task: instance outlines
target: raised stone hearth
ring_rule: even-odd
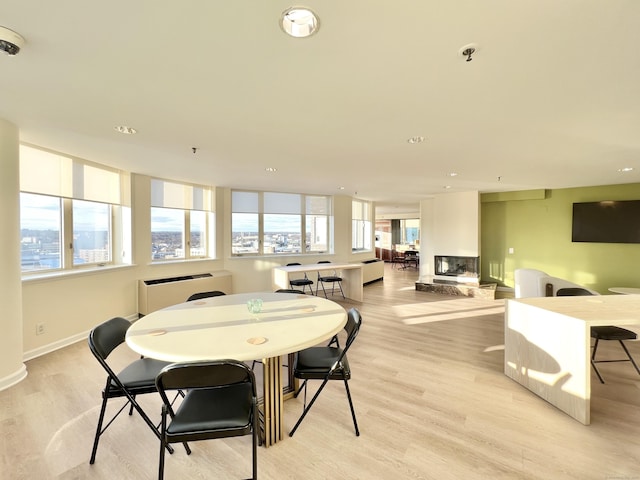
[[[428,283],[416,282],[416,290],[421,291],[456,296],[463,296],[495,300],[495,295],[497,284],[495,283],[481,284],[469,284],[449,282],[447,283]]]

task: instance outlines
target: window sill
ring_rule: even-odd
[[[94,267],[81,269],[67,270],[60,270],[53,272],[34,273],[26,275],[22,274],[22,283],[33,283],[51,280],[57,280],[79,276],[94,275],[112,271],[132,268],[136,266],[132,264],[122,264],[120,265],[107,265],[100,267]]]

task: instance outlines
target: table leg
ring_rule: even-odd
[[[263,421],[264,433],[263,443],[266,448],[276,443],[283,438],[283,397],[282,374],[282,364],[281,357],[276,357],[263,359]]]

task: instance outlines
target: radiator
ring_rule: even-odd
[[[145,315],[168,306],[184,302],[191,294],[205,291],[218,290],[231,294],[231,273],[227,271],[217,271],[217,272],[178,276],[143,280],[139,280],[138,289],[138,311],[140,315]]]

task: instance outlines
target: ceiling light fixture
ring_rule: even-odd
[[[284,32],[293,37],[298,38],[304,38],[313,35],[319,29],[319,22],[317,16],[309,9],[298,7],[291,7],[283,12],[280,24]]]
[[[451,172],[446,175],[450,177],[454,177],[458,176],[458,173],[454,172]]]
[[[624,173],[633,171],[635,169],[632,167],[624,167],[619,169],[616,171]]]
[[[407,142],[411,144],[416,144],[424,142],[425,138],[424,136],[415,136],[408,139]]]
[[[17,33],[5,27],[0,26],[0,51],[5,52],[7,55],[12,56],[17,55],[25,42],[23,37]]]
[[[115,126],[114,128],[117,132],[128,135],[136,134],[137,130],[131,127],[125,126]]]
[[[265,170],[266,172],[273,173],[277,171],[278,170],[274,167],[266,167]]]

